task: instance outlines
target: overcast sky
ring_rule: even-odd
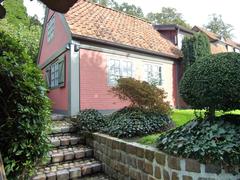
[[[201,26],[208,23],[209,15],[214,13],[222,15],[222,17],[225,23],[228,23],[234,26],[234,30],[233,33],[235,37],[233,39],[236,41],[240,42],[240,22],[239,18],[240,18],[239,14],[240,0],[225,0],[227,1],[221,0],[197,0],[199,1],[193,0],[115,0],[120,3],[125,2],[131,4],[135,4],[136,6],[140,6],[143,10],[145,14],[152,12],[159,12],[162,7],[172,7],[177,9],[177,11],[183,15],[183,19],[192,25],[197,25]],[[28,0],[24,0],[24,2],[27,7],[28,13],[31,15],[37,14],[41,18],[43,18],[44,14],[42,6],[37,3],[36,0],[32,1]]]

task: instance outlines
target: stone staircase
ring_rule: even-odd
[[[37,173],[31,180],[64,180],[73,179],[96,180],[108,180],[108,177],[102,173],[102,163],[94,159],[93,154],[93,149],[85,145],[85,138],[81,137],[76,134],[76,129],[72,125],[70,121],[60,117],[53,117],[53,123],[52,132],[50,135],[50,140],[53,146],[52,150],[49,153],[49,159],[48,163],[44,165],[37,168]]]

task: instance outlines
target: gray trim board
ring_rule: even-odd
[[[39,49],[37,61],[37,64],[39,64],[40,56],[42,50],[42,46],[45,32],[46,29],[47,15],[49,11],[49,10],[46,6],[45,15],[44,22],[42,26],[43,26],[42,29],[41,36],[39,44]]]
[[[175,60],[180,58],[181,57],[177,57],[163,53],[159,52],[160,53],[153,51],[140,48],[135,48],[137,47],[130,46],[123,44],[111,42],[110,41],[100,40],[96,38],[94,38],[78,35],[76,34],[72,34],[73,39],[81,41],[85,41],[92,42],[104,45],[107,45],[113,47],[120,48],[125,50],[129,50],[142,53],[154,55],[163,57],[173,59]]]
[[[150,61],[154,61],[158,60],[163,63],[173,64],[174,62],[175,61],[169,58],[166,58],[159,56],[147,54],[136,52],[128,50],[123,50],[119,48],[110,47],[110,46],[93,43],[92,43],[81,41],[80,47],[82,48],[80,49],[85,49],[94,51],[101,52],[114,55],[124,56],[137,59],[141,59],[145,61],[148,60]],[[180,59],[175,60],[178,61],[182,59]]]
[[[56,58],[60,56],[67,51],[68,51],[67,47],[69,43],[66,44],[61,48],[49,57],[48,57],[44,63],[40,65],[37,65],[42,69],[43,69],[49,64],[53,62]]]

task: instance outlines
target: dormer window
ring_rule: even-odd
[[[50,42],[54,37],[55,22],[55,16],[53,15],[50,19],[48,23],[47,24],[47,41]]]

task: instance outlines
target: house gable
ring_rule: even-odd
[[[56,59],[53,57],[56,57],[66,50],[66,46],[71,40],[71,33],[63,15],[48,9],[47,8],[43,27],[43,28],[41,40],[40,45],[40,49],[38,59],[38,65],[42,68],[48,64],[53,60]],[[48,26],[52,26],[53,27],[48,27]]]

